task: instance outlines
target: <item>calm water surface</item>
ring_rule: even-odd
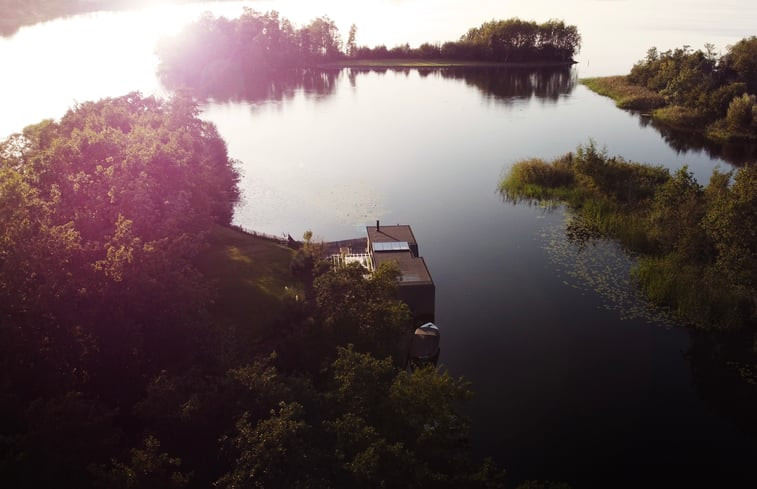
[[[255,230],[298,237],[308,228],[325,240],[362,236],[367,223],[411,223],[437,287],[437,322],[443,330],[442,362],[449,371],[473,381],[476,398],[466,409],[473,421],[473,447],[479,455],[491,455],[508,468],[512,481],[533,478],[565,480],[577,487],[632,486],[640,480],[652,486],[689,487],[744,480],[757,484],[753,468],[757,447],[755,433],[708,394],[691,359],[692,343],[689,333],[646,305],[627,278],[633,262],[610,243],[595,243],[582,248],[564,238],[565,212],[505,203],[496,191],[497,181],[513,162],[526,157],[553,158],[593,139],[610,153],[675,169],[685,165],[704,183],[715,167],[732,168],[719,150],[664,137],[638,116],[617,110],[611,100],[597,96],[575,82],[586,67],[579,64],[578,71],[546,72],[495,70],[306,72],[280,82],[213,95],[202,105],[203,117],[215,122],[243,172],[244,201],[236,211],[235,223]],[[52,65],[52,69],[33,68],[34,76],[8,75],[3,86],[0,134],[4,136],[44,117],[59,117],[72,102],[122,94],[132,89],[168,94],[155,77],[151,46],[158,30],[147,28],[138,42],[125,35],[141,21],[137,13],[77,17],[23,30],[10,40],[0,40],[1,59]],[[86,45],[91,47],[89,61],[65,54]],[[197,12],[182,9],[188,19]],[[51,43],[55,38],[79,41]]]

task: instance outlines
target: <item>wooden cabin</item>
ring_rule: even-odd
[[[367,226],[367,253],[371,255],[374,266],[378,267],[381,263],[393,262],[397,264],[401,273],[399,288],[399,297],[407,303],[415,318],[425,321],[433,321],[435,308],[435,286],[425,261],[419,254],[418,244],[409,225],[394,225],[386,226],[377,221],[375,226]]]

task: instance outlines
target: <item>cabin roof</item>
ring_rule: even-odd
[[[411,228],[409,225],[385,225],[381,224],[377,230],[376,226],[368,226],[366,227],[369,240],[371,243],[392,242],[406,242],[410,245],[417,245],[416,241]]]
[[[400,281],[400,286],[407,285],[424,285],[429,284],[433,285],[433,281],[423,258],[414,256],[410,251],[399,251],[397,252],[383,252],[374,254],[374,261],[377,268],[381,263],[393,262],[397,263],[402,274]]]

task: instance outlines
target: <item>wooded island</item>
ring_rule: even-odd
[[[382,45],[371,48],[357,45],[357,27],[352,25],[345,43],[334,21],[327,17],[317,18],[307,25],[298,28],[275,12],[261,13],[245,7],[242,16],[232,20],[207,14],[175,36],[163,39],[156,50],[160,59],[159,71],[163,80],[171,87],[185,87],[207,91],[220,84],[272,77],[285,70],[296,68],[360,66],[411,66],[416,63],[421,66],[461,66],[503,64],[525,64],[540,66],[565,66],[573,63],[572,57],[580,50],[581,37],[575,26],[566,25],[563,21],[553,20],[540,24],[518,19],[491,21],[471,29],[458,40],[437,44],[424,43],[415,49],[406,44],[389,49]]]

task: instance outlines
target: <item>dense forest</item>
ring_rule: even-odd
[[[415,49],[406,44],[389,49],[385,46],[369,47],[357,45],[357,27],[352,25],[345,43],[334,21],[327,17],[316,18],[308,24],[298,28],[275,12],[261,13],[245,7],[242,16],[232,20],[207,14],[172,37],[163,39],[156,50],[160,59],[160,73],[166,83],[174,87],[186,86],[202,90],[240,80],[243,85],[256,79],[270,78],[286,69],[338,64],[356,60],[397,59],[454,60],[503,63],[526,62],[568,64],[579,50],[581,39],[576,27],[554,20],[541,24],[515,19],[488,22],[470,30],[458,40],[438,45],[425,43]]]
[[[7,487],[123,487],[500,487],[503,474],[490,463],[474,464],[467,450],[468,421],[458,413],[460,403],[472,395],[468,383],[433,368],[405,372],[401,363],[412,326],[409,308],[395,297],[399,271],[384,267],[367,279],[359,267],[334,270],[319,261],[319,246],[307,240],[297,252],[228,227],[238,195],[236,168],[214,126],[199,119],[195,104],[179,97],[166,101],[134,94],[77,105],[58,122],[43,121],[0,143],[0,446],[0,478]]]
[[[706,45],[704,50],[693,50],[688,46],[663,52],[651,47],[646,58],[637,62],[627,77],[613,77],[587,80],[586,85],[602,94],[611,96],[617,100],[619,107],[640,110],[653,110],[652,114],[655,120],[674,127],[703,132],[712,140],[757,141],[757,37],[751,36],[729,47],[726,53],[718,58],[713,45]]]

